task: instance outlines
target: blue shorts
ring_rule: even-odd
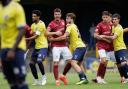
[[[80,48],[76,48],[73,54],[73,56],[72,60],[81,61],[79,62],[83,61],[85,53],[86,53],[86,48],[84,47],[78,47]]]
[[[14,59],[9,60],[8,58],[7,60],[7,52],[11,49],[2,49],[1,52],[1,57],[3,69],[3,74],[4,72],[5,78],[9,81],[7,82],[12,82],[13,81],[14,82],[18,80],[25,79],[26,71],[25,65],[24,56],[25,51],[24,51],[20,49],[16,49],[15,54],[15,55]]]
[[[47,55],[48,48],[42,48],[40,49],[34,49],[33,53],[32,54],[32,61],[37,62],[38,60],[41,61],[45,59]]]
[[[115,51],[115,54],[116,62],[120,64],[122,62],[127,61],[126,58],[126,50],[125,49],[121,49],[123,50]]]

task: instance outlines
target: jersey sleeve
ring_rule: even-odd
[[[49,24],[47,28],[49,29],[53,29],[53,23],[52,22],[50,23]]]
[[[122,32],[124,30],[122,30],[118,28],[117,28],[114,33],[115,35],[119,36]]]
[[[22,6],[21,6],[18,4],[17,4],[15,12],[16,12],[16,25],[18,28],[19,29],[23,28],[26,24],[25,14],[23,9]]]
[[[101,27],[99,23],[96,27],[95,32],[96,33],[100,34],[101,32]]]
[[[69,26],[66,28],[66,32],[70,34],[71,32],[71,26]]]

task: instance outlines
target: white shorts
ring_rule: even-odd
[[[103,49],[99,50],[98,51],[100,59],[104,57],[106,57],[107,60],[114,60],[115,62],[115,58],[114,51],[110,51],[108,52]]]
[[[68,47],[53,47],[52,51],[53,57],[53,61],[59,61],[60,57],[61,55],[65,61],[66,60],[72,59],[72,55]]]

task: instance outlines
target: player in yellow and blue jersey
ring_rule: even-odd
[[[105,38],[113,40],[113,44],[114,48],[115,56],[119,71],[120,72],[122,72],[123,77],[122,78],[124,77],[125,79],[121,79],[121,83],[125,83],[128,82],[128,66],[127,62],[128,60],[126,58],[126,46],[123,39],[123,33],[124,31],[121,25],[119,24],[120,20],[120,15],[118,14],[113,14],[112,18],[113,24],[112,29],[112,33],[113,35],[112,36],[108,36],[102,35],[103,38]]]
[[[32,19],[34,23],[31,25],[31,29],[34,34],[32,34],[34,35],[28,38],[25,39],[28,40],[34,40],[35,42],[35,46],[34,50],[32,54],[32,55],[31,59],[32,58],[29,65],[30,65],[31,70],[34,77],[35,81],[33,85],[45,85],[46,83],[46,78],[45,73],[44,66],[42,62],[43,60],[44,62],[44,60],[47,55],[48,46],[47,37],[45,36],[46,28],[44,22],[40,20],[41,14],[42,13],[38,10],[33,10],[32,15]],[[41,83],[38,79],[38,76],[36,67],[35,64],[37,63],[42,74],[42,78]]]
[[[9,0],[0,0],[1,2],[0,13],[1,11],[0,17],[0,21],[1,39],[1,57],[3,72],[10,86],[10,89],[28,89],[28,85],[26,83],[25,79],[26,71],[24,59],[24,53],[26,49],[26,44],[24,34],[24,27],[26,23],[24,10],[23,9],[21,5],[16,2]]]

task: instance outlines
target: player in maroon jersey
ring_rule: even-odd
[[[61,41],[52,41],[51,43],[52,49],[53,59],[54,65],[53,69],[54,75],[56,81],[56,85],[59,86],[60,84],[59,78],[58,67],[60,56],[63,56],[63,59],[67,60],[72,58],[72,55],[69,49],[68,48],[65,40]],[[61,20],[61,10],[58,8],[57,7],[54,11],[54,20],[50,22],[47,28],[46,34],[48,37],[49,38],[51,37],[56,38],[64,34],[65,32],[65,22],[62,18]],[[66,86],[67,82],[66,78],[62,78],[66,81],[63,81]]]

